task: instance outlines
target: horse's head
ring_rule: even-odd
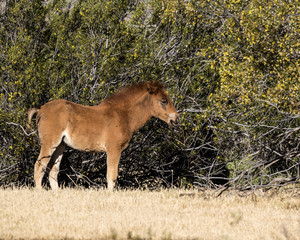
[[[179,121],[179,115],[172,102],[171,99],[168,94],[164,89],[163,85],[159,83],[155,82],[147,82],[147,89],[148,93],[152,96],[153,109],[152,110],[153,116],[157,117],[166,122],[169,124],[177,124]]]

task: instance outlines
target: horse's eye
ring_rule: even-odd
[[[168,103],[167,99],[162,99],[160,100],[161,104],[165,105],[169,104]]]

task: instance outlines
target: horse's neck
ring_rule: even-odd
[[[132,104],[128,109],[129,127],[132,132],[136,131],[144,125],[151,117],[152,116],[151,112],[152,107],[151,98],[148,93],[147,93],[138,97]]]

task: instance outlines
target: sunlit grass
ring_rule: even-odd
[[[217,193],[211,191],[163,190],[150,192],[137,190],[109,192],[105,190],[64,189],[57,192],[49,191],[37,191],[32,189],[25,188],[21,189],[0,189],[0,238],[7,239],[150,239],[300,239],[300,191],[277,193],[273,195],[260,193],[252,194],[246,197],[241,197],[233,192],[225,192],[220,197],[216,197]]]

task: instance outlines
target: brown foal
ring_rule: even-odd
[[[34,114],[37,113],[36,121],[41,142],[41,149],[38,159],[35,164],[34,172],[35,188],[42,188],[42,179],[47,168],[50,170],[49,175],[49,181],[52,189],[58,189],[58,184],[57,177],[61,160],[66,145],[82,151],[94,151],[107,153],[107,181],[109,190],[113,190],[118,173],[118,166],[122,150],[126,148],[134,132],[144,125],[152,116],[159,118],[169,124],[177,123],[180,118],[169,96],[164,89],[163,85],[157,82],[146,82],[136,84],[123,89],[111,97],[104,100],[97,106],[86,106],[78,104],[65,100],[55,100],[47,103],[39,109],[36,108],[28,110],[28,120],[30,122]]]

